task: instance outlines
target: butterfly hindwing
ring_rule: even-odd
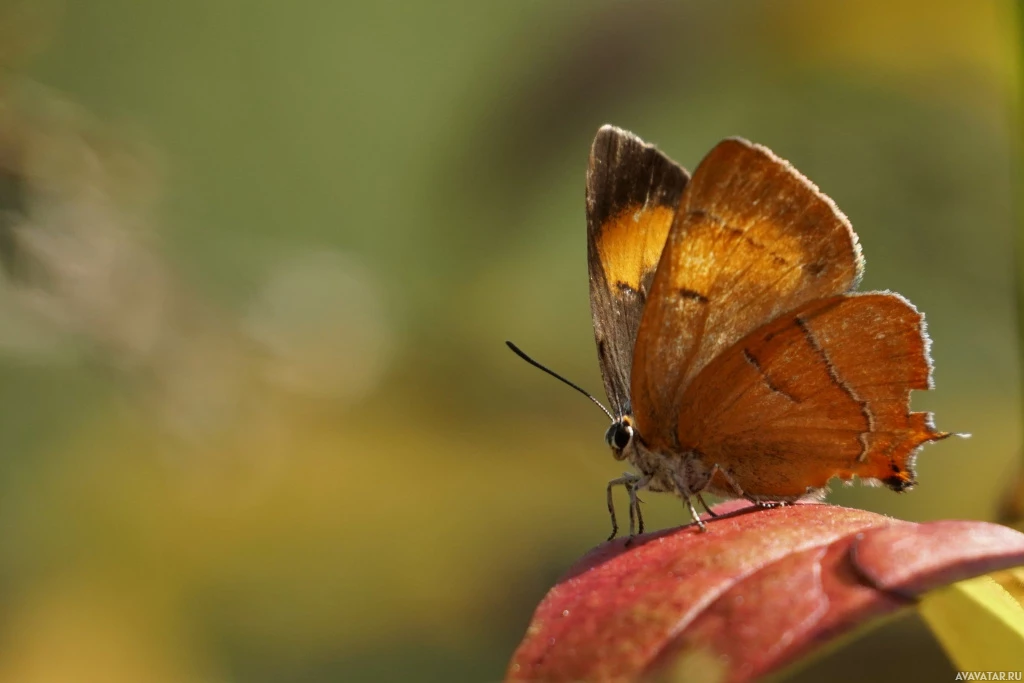
[[[717,145],[698,166],[683,195],[650,289],[637,336],[631,379],[631,403],[640,433],[650,447],[663,452],[677,450],[676,430],[683,393],[699,372],[719,354],[763,324],[810,301],[847,292],[858,282],[863,267],[860,249],[850,224],[833,202],[791,166],[765,148],[740,139],[727,139]]]
[[[590,299],[600,366],[607,395],[614,413],[619,416],[630,412],[629,392],[634,346],[643,310],[658,263],[688,178],[686,171],[655,148],[632,134],[612,126],[604,126],[599,130],[592,147],[587,174],[586,195]]]
[[[825,486],[834,475],[847,481],[854,476],[880,481],[898,492],[914,485],[913,456],[922,444],[949,436],[933,428],[930,414],[909,410],[910,390],[930,388],[930,363],[923,316],[902,297],[885,292],[834,296],[810,302],[758,329],[716,357],[688,387],[681,406],[677,435],[681,448],[695,454],[710,470],[715,464],[730,474],[732,483],[719,476],[712,483],[712,490],[733,496],[732,482],[749,495],[765,499],[794,499]]]

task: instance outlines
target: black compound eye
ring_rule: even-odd
[[[626,425],[621,425],[616,431],[614,438],[614,445],[620,450],[625,448],[631,440],[633,431],[632,428]]]
[[[616,422],[610,428],[606,437],[609,445],[615,449],[620,451],[626,448],[632,439],[633,435],[633,428],[629,425],[622,422]]]

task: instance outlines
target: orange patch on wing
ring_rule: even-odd
[[[655,268],[661,256],[675,213],[674,207],[660,206],[646,207],[638,206],[628,207],[602,225],[597,241],[597,247],[601,257],[601,262],[607,282],[612,286],[627,286],[635,290],[640,290],[642,279]]]

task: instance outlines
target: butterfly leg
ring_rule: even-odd
[[[699,495],[699,492],[693,492],[688,484],[684,475],[679,472],[673,472],[673,478],[676,485],[677,491],[683,500],[691,515],[692,520],[697,524],[701,531],[706,531],[706,527],[695,508],[691,496],[693,494]]]
[[[712,474],[717,473],[721,474],[727,481],[738,497],[744,498],[753,503],[758,507],[767,509],[776,507],[786,505],[787,501],[776,501],[764,500],[756,496],[745,493],[735,480],[723,469],[716,464],[712,469]]]
[[[764,500],[752,500],[758,508],[766,509],[770,509],[778,507],[782,507],[791,503],[788,501],[782,501],[774,500],[776,501]]]
[[[638,505],[636,502],[636,492],[634,487],[627,485],[629,496],[629,538],[631,539],[635,536],[636,520],[637,515],[639,512]]]
[[[709,481],[717,474],[721,474],[722,476],[733,490],[738,498],[745,498],[754,502],[758,502],[746,494],[742,488],[728,472],[717,464],[715,464],[712,468]]]
[[[683,494],[684,502],[688,508],[692,518],[702,532],[706,532],[707,528],[693,504],[691,497],[687,494]],[[699,494],[697,494],[698,498]]]
[[[715,518],[719,516],[718,514],[711,509],[703,498],[701,493],[697,493],[696,497],[701,505],[707,512],[711,517]]]
[[[717,464],[714,464],[708,476],[706,486],[710,484],[716,474],[721,473],[725,477],[732,487],[738,491],[742,497],[742,491],[727,473]],[[720,516],[712,510],[703,498],[699,491],[696,495],[697,499],[711,517],[714,518]]]
[[[606,492],[608,509],[612,525],[612,531],[607,540],[614,539],[618,531],[618,526],[614,507],[613,494],[613,488],[620,485],[625,486],[630,496],[630,518],[633,519],[634,511],[633,507],[636,494],[632,487],[635,482],[640,479],[636,474],[625,473],[623,476],[608,482]],[[631,522],[631,536],[632,534],[632,520]]]
[[[626,484],[629,493],[630,503],[630,539],[635,535],[644,534],[644,523],[640,505],[641,501],[638,495],[638,491],[648,485],[651,479],[650,475],[640,478],[634,478],[632,482]],[[636,534],[634,534],[634,522],[636,522]]]

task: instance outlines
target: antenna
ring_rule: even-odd
[[[597,399],[588,392],[579,386],[541,364],[530,357],[510,341],[505,341],[506,345],[517,355],[528,363],[552,376],[571,387],[585,396],[595,404],[614,422],[615,418],[609,410]]]

